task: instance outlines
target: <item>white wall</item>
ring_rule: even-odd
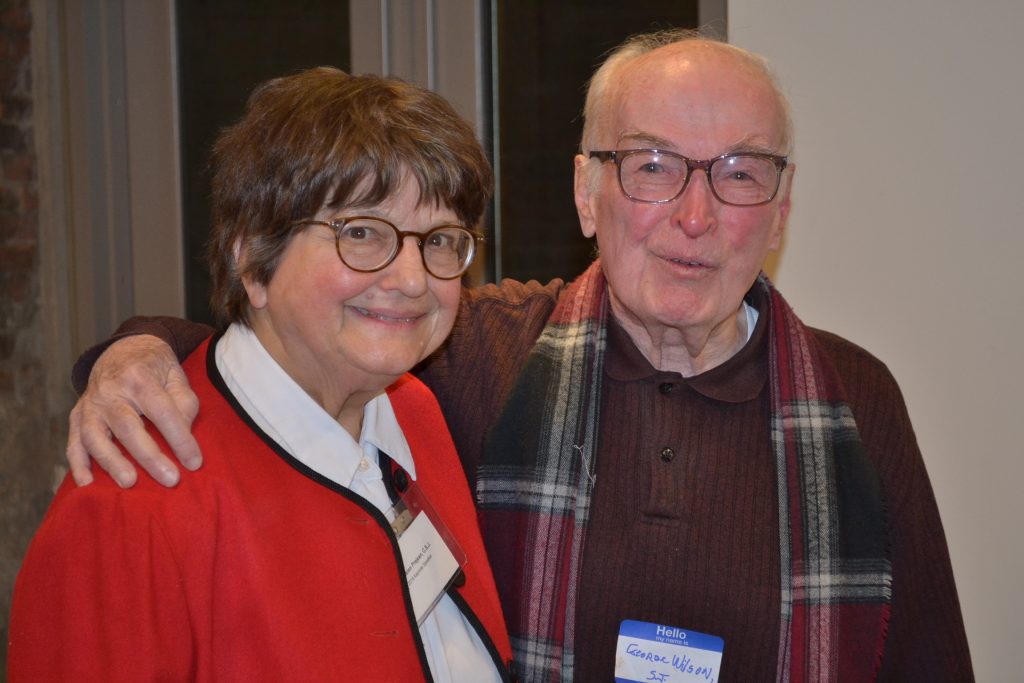
[[[806,323],[835,331],[861,344],[887,362],[903,388],[941,510],[978,681],[1022,680],[1024,649],[1018,642],[1024,605],[1024,493],[1024,447],[1019,437],[1024,379],[1022,304],[1014,281],[1024,249],[1024,71],[1024,4],[1014,0],[909,0],[823,3],[818,0],[729,0],[729,40],[769,58],[795,107],[797,172],[789,234],[775,271],[776,282]]]

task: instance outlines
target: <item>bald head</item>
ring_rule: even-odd
[[[636,95],[644,81],[656,81],[658,77],[685,76],[695,79],[713,73],[716,79],[725,79],[725,83],[708,83],[707,98],[716,97],[717,86],[732,87],[753,86],[768,93],[768,106],[763,115],[778,122],[777,153],[790,154],[793,140],[793,130],[789,104],[765,60],[756,54],[722,42],[704,37],[699,32],[688,30],[673,30],[633,36],[613,51],[595,73],[589,84],[584,112],[584,125],[581,148],[584,152],[609,146],[608,138],[619,133],[606,130],[614,109],[620,105],[623,97]],[[662,83],[670,83],[671,79],[661,78]]]

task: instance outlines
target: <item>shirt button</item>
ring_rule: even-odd
[[[675,457],[675,453],[673,449],[669,447],[666,447],[661,450],[660,457],[662,461],[667,463],[672,461]]]
[[[675,388],[675,384],[670,382],[664,382],[660,383],[658,388],[661,394],[665,395],[669,395],[673,392]]]

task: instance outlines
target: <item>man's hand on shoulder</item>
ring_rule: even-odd
[[[198,469],[203,463],[199,448],[191,433],[191,425],[198,412],[198,400],[174,354],[166,343],[154,336],[138,335],[121,339],[109,347],[97,360],[89,377],[89,385],[70,414],[67,457],[74,480],[80,486],[93,482],[90,458],[94,459],[121,487],[130,487],[136,482],[137,473],[130,460],[123,456],[113,439],[119,440],[147,473],[165,486],[174,486],[179,480],[178,469],[147,432],[141,416],[145,416],[157,427],[181,464],[189,470]]]

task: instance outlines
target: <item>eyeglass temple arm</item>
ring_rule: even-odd
[[[589,158],[595,158],[602,162],[613,161],[617,162],[617,155],[615,151],[591,151],[589,154]]]

